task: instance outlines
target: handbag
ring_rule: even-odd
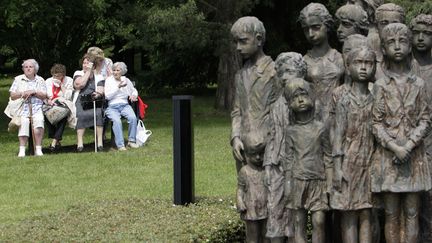
[[[100,108],[103,107],[104,101],[103,97],[96,99],[93,98],[92,94],[84,94],[80,96],[80,102],[83,109],[84,110],[94,109],[93,108],[93,101],[96,101],[96,108]]]
[[[24,99],[22,98],[18,98],[20,99],[13,100],[9,98],[9,101],[7,107],[6,107],[4,112],[11,120],[8,125],[8,132],[12,132],[18,130],[18,129],[21,125],[21,116],[19,116],[19,115],[23,108],[24,103]]]
[[[8,125],[8,132],[12,132],[18,130],[18,129],[21,125],[21,117],[19,116],[13,116],[11,120]]]
[[[138,120],[136,136],[136,144],[139,146],[143,146],[151,135],[152,135],[152,133],[151,131],[146,129],[142,120]]]
[[[55,125],[70,114],[70,110],[65,106],[61,105],[57,105],[53,106],[47,106],[48,108],[44,110],[44,114],[50,123],[50,124]]]

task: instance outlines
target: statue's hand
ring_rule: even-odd
[[[236,207],[238,212],[245,212],[247,209],[243,201],[237,201],[237,203]]]
[[[270,166],[265,166],[265,176],[264,181],[266,186],[269,187],[271,183],[271,179]]]
[[[243,150],[244,150],[244,146],[240,138],[236,137],[235,137],[233,141],[233,152],[236,159],[236,160],[244,162],[244,158],[242,154]]]
[[[410,151],[405,148],[406,147],[401,146],[397,146],[397,147],[394,151],[394,153],[398,160],[402,163],[403,163],[407,162],[410,158]]]
[[[342,171],[339,169],[335,169],[332,182],[334,190],[341,192],[342,186],[342,178],[343,180]]]
[[[292,188],[291,190],[292,185],[291,184],[291,180],[286,178],[284,185],[284,194],[285,200],[288,200],[290,196],[291,192]]]

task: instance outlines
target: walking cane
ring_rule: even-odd
[[[30,155],[34,155],[36,150],[35,147],[35,136],[33,126],[33,120],[32,109],[32,105],[29,97],[27,100],[29,107],[29,112],[30,116],[29,117],[30,133],[31,139],[29,139],[29,153]]]
[[[95,151],[97,154],[97,134],[96,119],[96,100],[93,100],[93,107],[94,123],[94,137]]]

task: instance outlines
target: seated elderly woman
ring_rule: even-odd
[[[20,124],[18,133],[19,141],[19,150],[18,157],[25,157],[26,146],[30,132],[30,122],[31,120],[35,149],[35,156],[42,156],[42,140],[44,132],[44,118],[42,109],[43,101],[47,97],[45,82],[43,78],[37,75],[39,69],[39,65],[35,59],[27,59],[22,64],[22,69],[24,73],[14,78],[14,80],[10,89],[10,100],[18,102],[17,107],[13,108],[10,107],[9,113],[11,117],[20,117]]]
[[[47,107],[53,107],[58,105],[63,106],[65,102],[69,101],[71,102],[74,89],[73,88],[73,78],[66,76],[66,67],[61,64],[54,64],[50,70],[52,76],[46,80],[47,94]],[[51,124],[47,118],[48,122],[46,123],[48,130],[48,137],[53,139],[49,148],[52,152],[61,147],[60,143],[66,124],[68,120],[68,115],[59,121],[55,124]]]
[[[125,147],[121,117],[125,117],[129,125],[128,132],[128,146],[132,148],[137,148],[136,140],[137,118],[131,106],[129,105],[128,100],[133,101],[131,102],[137,101],[138,93],[129,79],[124,76],[127,71],[127,65],[123,62],[117,62],[113,64],[113,76],[107,78],[105,82],[105,97],[108,101],[108,106],[106,110],[106,116],[111,120],[113,124],[112,126],[115,138],[115,142],[118,150],[123,151],[127,150]]]

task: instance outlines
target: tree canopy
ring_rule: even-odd
[[[124,0],[76,0],[72,1],[0,0],[1,9],[0,14],[0,60],[8,59],[20,64],[23,59],[34,58],[38,60],[41,66],[41,74],[47,76],[52,63],[64,63],[68,68],[68,74],[80,67],[78,62],[88,47],[96,45],[104,49],[106,55],[119,62],[125,52],[142,52],[144,59],[144,71],[130,74],[139,76],[142,83],[156,92],[162,86],[179,87],[199,87],[217,82],[220,87],[225,86],[221,82],[227,78],[233,70],[224,70],[230,65],[235,66],[236,59],[230,58],[232,51],[229,30],[232,23],[238,18],[245,15],[254,15],[263,21],[267,30],[267,40],[265,51],[274,58],[282,51],[296,51],[304,54],[308,47],[296,20],[301,9],[312,1],[296,0],[238,0],[234,1],[218,0],[140,0],[136,1]],[[420,13],[432,14],[432,1],[404,0],[391,0],[407,9],[407,20]],[[337,8],[344,4],[345,0],[316,0],[327,6],[333,15]],[[225,71],[228,76],[224,77],[219,75]],[[226,84],[226,90],[233,88]]]

